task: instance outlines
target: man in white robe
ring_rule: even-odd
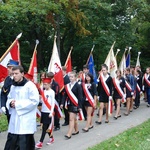
[[[34,150],[35,148],[34,133],[36,130],[36,112],[37,106],[39,102],[39,94],[37,89],[34,83],[24,78],[24,71],[23,67],[20,66],[16,66],[12,68],[13,76],[13,84],[12,84],[6,105],[7,109],[8,109],[11,116],[8,129],[8,135],[4,150]]]

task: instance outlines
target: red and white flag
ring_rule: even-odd
[[[108,72],[110,73],[111,77],[115,77],[116,76],[115,72],[117,69],[117,64],[116,57],[114,55],[114,51],[113,50],[115,43],[114,41],[113,45],[112,45],[110,50],[108,54],[104,63],[105,64],[108,66]]]
[[[72,67],[71,54],[73,47],[71,47],[71,50],[70,50],[67,58],[65,63],[66,69],[67,74],[68,73],[72,71]]]
[[[60,92],[63,88],[64,87],[64,83],[62,69],[61,64],[59,56],[57,47],[56,42],[56,36],[54,39],[53,50],[52,54],[48,68],[48,72],[52,72],[54,73],[54,77],[55,81],[59,84],[60,88]]]
[[[20,56],[19,43],[18,39],[21,37],[22,33],[20,33],[16,38],[14,41],[6,51],[0,59],[0,71],[1,69],[0,74],[0,82],[5,81],[3,80],[7,77],[8,73],[7,69],[7,65],[10,59],[14,60],[19,62],[20,65]]]
[[[33,77],[33,82],[35,83],[39,82],[37,80],[37,49],[36,51],[37,46],[39,43],[38,39],[37,41],[36,39],[36,43],[33,54],[30,65],[28,72],[28,74],[32,75]]]

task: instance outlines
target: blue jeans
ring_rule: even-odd
[[[150,104],[150,87],[145,89],[147,90],[146,91],[148,104]]]

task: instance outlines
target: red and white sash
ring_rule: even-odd
[[[107,95],[110,96],[110,91],[105,81],[104,82],[104,77],[102,73],[101,72],[100,78],[102,85]]]
[[[49,126],[47,130],[45,131],[48,133],[50,133],[50,136],[53,135],[54,122],[54,116],[52,116],[50,125]]]
[[[129,83],[125,80],[125,84],[127,89],[131,92],[132,92],[132,89]]]
[[[149,85],[147,86],[150,86],[150,82],[147,78],[147,76],[148,75],[144,74],[144,78],[145,82]]]
[[[83,83],[82,84],[83,90],[85,95],[89,102],[92,107],[94,107],[94,100],[92,96],[87,87],[87,84]]]
[[[49,103],[47,98],[45,97],[44,92],[41,88],[37,89],[39,90],[41,97],[42,95],[42,100],[45,104],[50,111],[51,109],[51,105]]]
[[[138,82],[136,87],[139,93],[140,91],[141,93],[141,90],[138,84]]]
[[[111,98],[109,101],[108,110],[108,114],[111,116],[113,112],[113,100]]]
[[[68,83],[66,86],[65,84],[65,89],[66,91],[68,96],[72,102],[75,106],[78,106],[78,100],[74,94],[71,90],[71,89]]]
[[[120,86],[120,84],[115,77],[114,79],[113,77],[113,83],[117,91],[122,98],[122,100],[123,104],[126,100],[125,99],[125,95]]]
[[[36,112],[36,117],[39,118],[41,117],[41,113],[39,109],[37,107]]]
[[[58,113],[54,115],[56,115],[60,118],[64,117],[64,116],[61,110],[57,101],[55,99],[55,108],[57,112],[55,113]]]
[[[82,109],[80,109],[78,115],[78,120],[82,121],[83,119],[84,121],[84,117]]]
[[[82,82],[85,82],[85,73],[82,73],[81,78]]]

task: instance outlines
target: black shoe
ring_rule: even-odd
[[[60,127],[56,127],[55,126],[54,131],[56,131],[60,130]]]
[[[100,125],[102,122],[96,121],[95,122],[95,123]]]
[[[62,126],[66,126],[70,124],[69,123],[66,123],[62,124]]]
[[[114,115],[114,119],[117,120],[119,118],[115,116]]]
[[[83,127],[82,131],[87,132],[90,130],[88,129],[84,129]]]
[[[91,129],[95,126],[91,125],[93,126],[89,127],[89,129]]]
[[[105,122],[105,123],[109,123],[109,120],[108,120],[106,121]]]
[[[78,131],[74,133],[72,133],[72,135],[76,135],[79,134],[79,131]]]
[[[122,115],[118,115],[117,118],[120,118],[121,116]]]
[[[65,135],[66,140],[67,139],[70,139],[71,137],[72,136]]]

